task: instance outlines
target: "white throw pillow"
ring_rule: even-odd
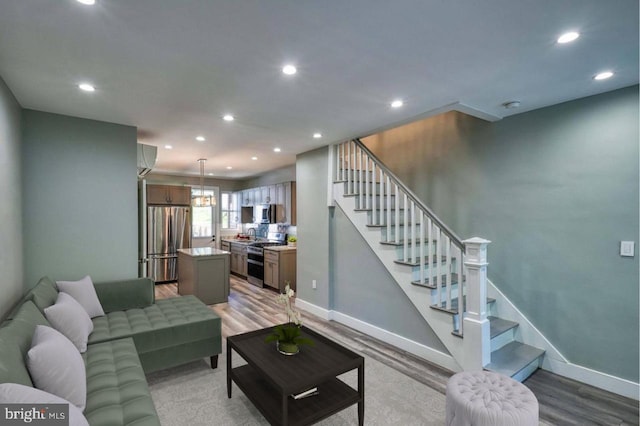
[[[97,296],[94,286],[90,277],[88,275],[77,281],[57,281],[56,283],[59,291],[69,294],[81,304],[91,318],[105,315],[105,314]]]
[[[66,400],[50,393],[38,389],[23,385],[14,383],[2,383],[0,386],[0,403],[5,404],[67,404],[69,408],[69,413],[68,422],[69,426],[89,426],[88,422],[78,407]]]
[[[27,354],[27,366],[35,387],[58,396],[69,401],[83,411],[86,404],[86,374],[84,362],[79,352],[72,342],[59,332],[50,327],[37,325],[32,340],[32,345]]]
[[[53,326],[57,330],[66,336],[77,348],[83,354],[87,348],[88,337],[93,330],[93,324],[90,317],[80,303],[67,293],[59,292],[55,305],[52,305],[44,310],[45,315],[47,319]]]

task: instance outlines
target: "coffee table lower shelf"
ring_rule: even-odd
[[[336,377],[324,383],[316,385],[319,391],[318,395],[296,400],[288,396],[288,425],[302,426],[312,424],[348,407],[359,402],[360,398],[358,392]],[[273,425],[281,425],[283,417],[282,396],[276,388],[266,381],[262,375],[249,365],[244,365],[231,369],[231,378],[269,422]]]

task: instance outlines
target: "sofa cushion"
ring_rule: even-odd
[[[81,305],[71,296],[63,292],[60,292],[55,304],[45,309],[45,315],[47,319],[53,326],[57,330],[67,337],[76,347],[81,352],[85,352],[87,347],[88,337],[93,330],[93,324],[89,316]]]
[[[43,314],[44,309],[54,304],[58,295],[58,291],[53,281],[49,277],[44,277],[39,280],[36,286],[28,291],[25,297],[26,300],[31,300]]]
[[[102,342],[124,337],[133,337],[136,346],[140,354],[164,348],[177,346],[182,344],[210,338],[220,333],[220,318],[210,309],[193,295],[180,297],[157,300],[154,305],[141,309],[133,309],[108,313],[107,315],[93,319],[94,329],[88,340],[90,344]]]
[[[0,386],[0,403],[5,404],[68,404],[68,426],[88,426],[89,425],[81,410],[66,400],[57,396],[35,388],[14,383],[2,383]]]
[[[160,425],[157,415],[137,353],[135,346],[132,339],[128,338],[113,341],[90,345],[87,350],[82,356],[85,362],[87,381],[87,402],[84,414],[92,426],[132,425],[139,426],[156,426]]]
[[[99,300],[91,278],[88,275],[77,281],[57,281],[57,286],[60,292],[61,291],[69,294],[81,304],[91,318],[104,315],[104,311]]]
[[[34,383],[37,388],[56,395],[69,401],[82,410],[84,409],[86,402],[86,378],[83,360],[74,344],[65,336],[53,328],[46,326],[38,325],[35,330],[31,349],[27,352],[27,367]]]
[[[18,308],[10,321],[6,321],[0,329],[0,383],[8,383],[6,382],[22,384],[33,387],[33,383],[28,372],[25,361],[26,355],[31,346],[32,338],[37,325],[50,325],[36,306],[32,301],[26,301]]]

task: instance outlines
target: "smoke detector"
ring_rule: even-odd
[[[515,101],[508,101],[503,103],[502,106],[506,109],[512,109],[517,108],[521,105],[521,101],[517,101],[513,100]]]

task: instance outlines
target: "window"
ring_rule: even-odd
[[[237,199],[238,195],[230,192],[222,192],[221,197],[221,217],[222,229],[237,229],[238,225],[238,216],[239,216]]]
[[[217,206],[198,207],[192,206],[192,238],[198,238],[210,237],[214,234],[213,230],[214,218],[214,210]],[[202,195],[200,189],[192,188],[192,197],[198,196]],[[214,190],[208,189],[204,189],[204,195],[214,197]]]

